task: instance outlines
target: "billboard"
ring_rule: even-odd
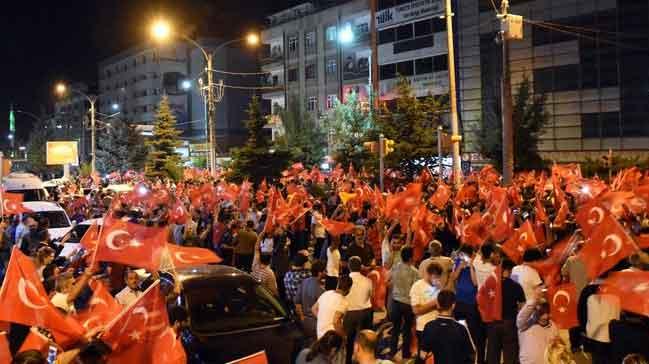
[[[78,146],[76,141],[57,141],[53,142],[46,142],[46,165],[56,165],[71,164],[77,166],[79,163],[78,150]]]
[[[405,22],[410,21],[424,17],[442,15],[445,10],[445,7],[442,0],[416,0],[400,5],[379,11],[376,14],[376,22],[378,30],[391,26]]]

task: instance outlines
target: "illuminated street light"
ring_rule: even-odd
[[[171,36],[171,26],[166,20],[159,19],[154,22],[151,28],[151,33],[154,39],[159,41],[163,41],[167,39]]]
[[[67,88],[65,84],[61,83],[58,83],[55,88],[55,91],[58,95],[63,96],[67,92]]]
[[[13,134],[9,134],[8,137],[9,140],[12,140],[14,138]]]
[[[191,81],[187,80],[183,80],[181,84],[181,88],[184,90],[189,90],[192,86]]]
[[[118,109],[120,108],[119,104],[115,103],[114,102],[111,106],[114,111],[120,110]]]
[[[340,31],[338,35],[339,42],[343,44],[348,44],[354,41],[354,34],[352,29],[350,25],[345,25]]]
[[[246,42],[251,46],[255,46],[259,44],[260,40],[258,34],[254,33],[249,33],[246,38]]]

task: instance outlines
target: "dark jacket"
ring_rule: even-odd
[[[436,319],[426,324],[423,333],[421,346],[424,351],[432,352],[434,356],[436,364],[475,364],[475,349],[470,337],[469,332],[467,328],[450,317],[440,316]]]

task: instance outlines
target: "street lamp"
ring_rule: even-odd
[[[191,81],[187,80],[183,80],[181,83],[181,88],[186,91],[190,89],[192,86]]]
[[[158,19],[151,26],[151,36],[158,41],[166,41],[174,35],[179,36],[200,50],[205,58],[207,78],[207,101],[208,137],[210,164],[210,170],[214,176],[216,172],[216,152],[215,127],[216,122],[215,117],[215,98],[214,89],[215,85],[213,77],[213,54],[217,51],[231,44],[245,40],[248,45],[255,46],[259,43],[259,36],[252,33],[243,38],[234,39],[223,43],[209,52],[196,41],[185,35],[174,32],[171,24],[163,19]],[[189,83],[188,88],[192,86]],[[183,83],[182,87],[186,86]]]
[[[71,93],[75,93],[82,96],[86,98],[90,104],[91,124],[91,170],[93,174],[96,172],[96,119],[95,121],[96,114],[96,110],[95,105],[97,97],[93,95],[88,95],[81,91],[76,89],[70,88],[69,91]],[[62,98],[68,91],[68,87],[62,83],[58,83],[55,87],[56,93]]]
[[[119,110],[120,107],[119,104],[115,103],[114,102],[111,106],[112,110],[116,111]]]

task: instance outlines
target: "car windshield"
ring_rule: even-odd
[[[45,194],[43,189],[30,189],[26,190],[8,190],[7,192],[15,193],[19,193],[23,195],[23,201],[27,202],[28,201],[43,201],[47,200],[47,198]]]
[[[37,212],[31,215],[35,215],[39,221],[44,218],[47,218],[49,221],[49,228],[65,228],[71,226],[64,211],[40,211],[42,212]]]
[[[189,310],[192,330],[202,333],[219,333],[263,326],[277,322],[286,318],[288,314],[278,301],[266,290],[259,285],[251,282],[245,283],[238,281],[222,281],[216,282],[207,280],[191,287],[186,287],[185,294]]]

